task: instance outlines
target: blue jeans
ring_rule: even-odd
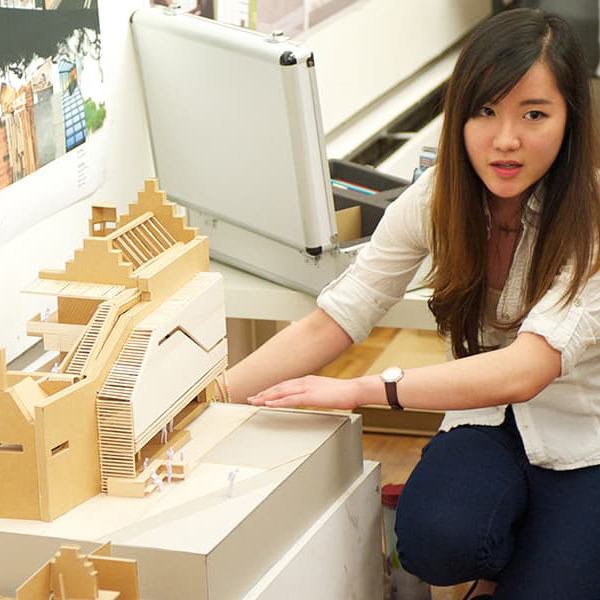
[[[510,600],[600,600],[600,466],[566,471],[555,471],[532,466],[527,459],[510,407],[502,426],[463,426],[437,434],[423,450],[422,457],[401,493],[396,516],[396,529],[400,559],[405,569],[434,585],[451,585],[476,579],[487,579],[499,582],[493,599]]]

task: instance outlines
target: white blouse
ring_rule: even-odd
[[[551,288],[526,317],[518,332],[530,332],[543,336],[550,345],[561,353],[562,374],[540,393],[527,402],[513,405],[516,421],[530,462],[541,467],[564,470],[600,464],[600,272],[592,276],[582,288],[573,302],[563,307],[560,301],[569,281],[567,266],[557,277]],[[373,327],[400,298],[423,260],[430,252],[429,214],[435,168],[430,168],[387,209],[371,239],[348,270],[323,289],[316,303],[329,315],[358,343],[365,339]],[[498,301],[497,316],[503,321],[515,318],[523,305],[523,292],[534,246],[541,202],[535,192],[528,201],[522,217],[523,229],[506,282]],[[440,428],[445,431],[462,424],[498,425],[503,422],[506,405],[477,409],[447,411]],[[517,332],[505,332],[485,325],[481,338],[485,345],[507,346],[515,339]]]

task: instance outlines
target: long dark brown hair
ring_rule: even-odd
[[[525,304],[518,319],[501,325],[513,329],[549,289],[561,268],[569,261],[572,265],[572,278],[563,302],[570,302],[590,274],[598,270],[597,242],[600,238],[600,191],[597,176],[600,155],[587,69],[580,44],[572,28],[560,17],[537,10],[517,9],[503,12],[485,21],[476,28],[460,54],[446,92],[444,108],[445,115],[438,155],[431,219],[433,265],[430,274],[430,284],[434,291],[428,305],[436,317],[439,334],[450,335],[454,356],[462,357],[485,350],[480,340],[487,286],[487,227],[484,204],[484,185],[469,162],[464,140],[464,124],[486,103],[499,100],[509,93],[534,63],[540,61],[548,66],[567,105],[567,118],[563,142],[555,161],[544,177],[545,196],[524,296]]]

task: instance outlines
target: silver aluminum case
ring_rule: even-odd
[[[339,246],[312,51],[299,44],[186,14],[178,14],[159,8],[141,9],[132,15],[132,28],[141,66],[156,171],[162,188],[167,190],[171,199],[190,209],[190,222],[210,236],[211,257],[279,283],[314,295],[352,262],[365,240]]]

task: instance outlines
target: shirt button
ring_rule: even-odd
[[[501,314],[501,318],[504,320],[508,320],[509,318],[509,316],[507,312],[502,312]]]
[[[573,302],[573,303],[576,307],[580,307],[582,304],[581,300],[578,298],[576,298]]]

